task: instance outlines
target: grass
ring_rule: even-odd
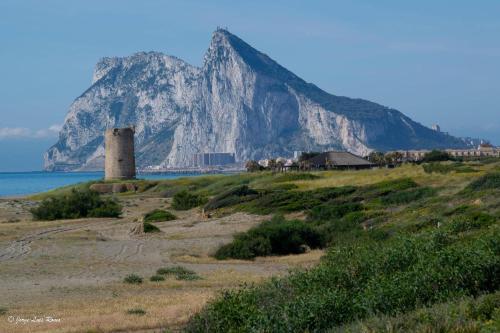
[[[172,213],[168,211],[160,209],[155,209],[145,214],[143,220],[145,222],[158,222],[169,221],[177,219],[177,216],[176,216]]]
[[[167,276],[173,276],[178,280],[185,280],[189,281],[198,280],[202,278],[196,274],[197,273],[193,271],[181,266],[172,266],[174,267],[162,268],[158,269],[156,273],[157,275],[162,276],[166,275]]]
[[[131,284],[142,284],[143,282],[143,278],[135,274],[130,274],[126,276],[123,281],[126,283]]]

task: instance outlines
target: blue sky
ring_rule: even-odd
[[[124,56],[140,51],[159,51],[179,57],[195,65],[200,65],[212,33],[217,26],[223,26],[298,75],[333,94],[368,99],[397,109],[425,125],[440,124],[442,129],[455,135],[487,138],[500,145],[500,1],[295,1],[291,0],[215,1],[163,1],[91,0],[81,1],[47,0],[43,1],[1,0],[0,5],[0,155],[8,160],[0,162],[0,171],[41,169],[43,151],[55,141],[58,126],[62,124],[69,104],[89,86],[95,63],[103,56]]]

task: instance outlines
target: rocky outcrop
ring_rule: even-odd
[[[103,135],[106,128],[135,126],[137,166],[142,168],[152,165],[175,167],[190,166],[194,153],[205,152],[234,152],[238,161],[274,156],[289,156],[296,150],[304,151],[332,149],[340,149],[363,155],[374,149],[379,150],[454,147],[462,147],[466,144],[460,139],[432,130],[413,121],[400,112],[365,100],[332,95],[301,79],[237,37],[224,30],[216,30],[201,68],[194,67],[177,58],[159,53],[139,53],[123,58],[104,58],[96,66],[91,87],[75,100],[70,107],[58,140],[45,154],[45,169],[50,170],[91,170],[103,168],[104,144]]]

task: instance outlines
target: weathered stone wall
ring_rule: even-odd
[[[135,178],[134,134],[134,129],[130,128],[114,128],[112,129],[106,130],[105,137],[105,179],[130,179]]]

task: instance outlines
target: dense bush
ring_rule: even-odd
[[[457,172],[462,173],[476,172],[476,170],[469,166],[459,162],[454,163],[450,164],[446,164],[437,162],[434,162],[430,163],[426,163],[422,165],[423,168],[426,173],[438,173],[445,174],[453,171]]]
[[[177,217],[172,213],[168,211],[160,209],[155,209],[155,210],[148,212],[144,217],[144,222],[157,222],[168,221],[177,219]]]
[[[370,185],[358,188],[356,192],[357,195],[365,200],[378,198],[387,195],[391,193],[402,191],[409,189],[418,187],[418,185],[415,181],[410,178],[403,178],[394,180],[384,181]]]
[[[291,172],[287,173],[281,174],[273,178],[273,182],[287,182],[292,181],[311,180],[317,179],[321,178],[317,175],[316,175],[309,173],[294,172]]]
[[[322,188],[310,191],[301,191],[291,190],[281,187],[276,188],[264,191],[258,195],[255,199],[243,204],[242,208],[252,213],[267,214],[279,212],[282,213],[305,210],[308,210],[325,202],[341,197],[349,195],[355,192],[357,188],[350,186],[343,186],[345,187],[329,188]]]
[[[213,210],[224,207],[231,206],[235,205],[242,202],[255,198],[258,192],[250,188],[246,185],[240,185],[242,186],[237,186],[221,193],[208,201],[204,208],[207,210]]]
[[[422,160],[422,162],[426,163],[431,162],[435,162],[452,160],[453,159],[447,152],[438,150],[432,150],[432,151],[425,154]]]
[[[180,191],[174,195],[172,204],[172,208],[179,210],[188,210],[195,207],[202,205],[206,202],[206,198],[203,197],[197,194],[194,194],[187,191]]]
[[[167,276],[173,276],[178,280],[187,280],[189,281],[202,279],[195,272],[184,267],[180,266],[172,266],[174,267],[165,268],[161,268],[156,271],[157,275],[160,276],[166,275]]]
[[[74,219],[88,217],[119,217],[121,213],[121,206],[115,201],[111,199],[104,199],[96,192],[88,190],[77,190],[73,189],[70,193],[56,196],[43,200],[38,207],[31,209],[31,213],[35,219],[40,220]]]
[[[159,228],[152,224],[148,222],[143,222],[143,229],[144,233],[156,233],[162,231]]]
[[[476,191],[480,190],[493,189],[500,189],[500,172],[491,172],[493,173],[488,173],[470,183],[467,187],[468,190]]]
[[[478,300],[474,302],[470,302],[468,305],[467,312],[468,317],[475,319],[484,321],[491,320],[496,311],[497,312],[498,320],[500,320],[500,292],[489,295],[485,295]]]
[[[154,282],[158,282],[163,281],[165,280],[164,276],[160,275],[154,275],[150,277],[150,281]]]
[[[363,209],[363,206],[359,203],[355,202],[343,203],[330,202],[317,206],[310,210],[308,216],[310,220],[317,220],[324,221],[342,218],[346,214],[359,211]]]
[[[133,315],[137,315],[141,316],[146,314],[146,311],[144,309],[140,308],[135,308],[127,310],[127,314]]]
[[[406,204],[425,198],[433,196],[437,192],[433,189],[428,187],[421,187],[417,188],[412,188],[407,190],[396,192],[391,193],[385,196],[381,197],[381,202],[386,205],[399,205]]]
[[[446,303],[442,303],[429,307],[422,308],[406,313],[393,316],[381,315],[375,315],[367,319],[341,326],[335,327],[327,332],[332,333],[361,332],[394,333],[421,332],[430,332],[462,333],[497,332],[500,324],[500,291],[475,298],[470,297],[460,298]]]
[[[287,277],[273,280],[264,284],[225,292],[191,320],[187,328],[187,332],[244,332],[251,331],[286,332],[324,331],[331,327],[367,317],[374,313],[391,315],[413,310],[417,307],[429,305],[467,295],[476,295],[497,290],[500,285],[500,254],[498,250],[498,232],[492,232],[479,238],[457,243],[436,241],[435,233],[413,236],[399,237],[384,243],[363,241],[347,246],[332,248],[319,266],[307,271],[293,273]]]
[[[232,243],[223,246],[216,252],[215,257],[219,259],[235,258],[242,259],[251,259],[257,256],[264,256],[274,254],[281,254],[302,253],[304,250],[303,245],[307,245],[311,248],[317,248],[323,245],[321,235],[311,226],[301,221],[295,220],[287,221],[281,216],[276,216],[269,221],[264,222],[245,233],[240,234],[236,236]]]
[[[129,274],[124,278],[124,282],[130,284],[140,284],[143,282],[143,278],[135,274]]]
[[[496,219],[492,216],[488,214],[480,212],[471,212],[466,214],[455,216],[451,219],[449,226],[450,231],[454,232],[454,233],[470,231],[470,230],[479,229],[494,223]]]

